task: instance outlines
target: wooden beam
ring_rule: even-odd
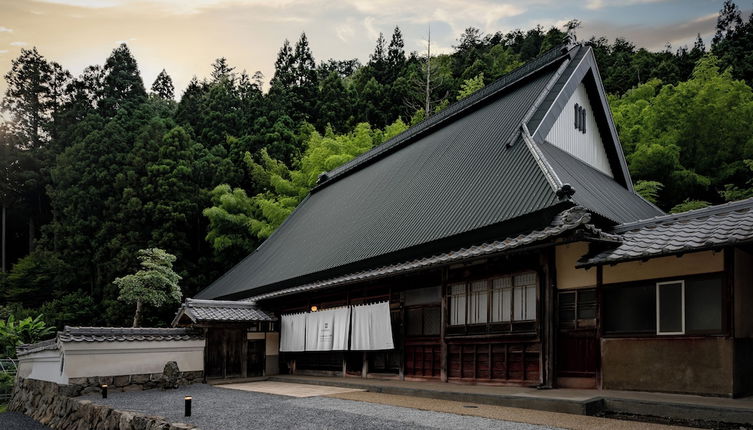
[[[363,357],[361,373],[362,378],[366,378],[368,374],[368,367],[369,369],[368,362],[368,353],[369,352],[365,351],[363,353]]]

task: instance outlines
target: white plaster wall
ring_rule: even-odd
[[[547,135],[546,140],[611,177],[613,176],[600,134],[595,120],[594,113],[587,94],[584,84],[580,83],[576,90],[568,101],[566,106]],[[586,109],[586,133],[577,130],[574,125],[574,107],[576,103]]]
[[[46,350],[22,356],[19,358],[18,371],[20,377],[48,381],[63,384],[68,384],[68,378],[61,369],[62,356],[60,350]]]
[[[67,378],[97,376],[110,376],[153,373],[161,373],[167,361],[176,361],[181,371],[203,371],[204,350],[205,340],[191,340],[189,341],[133,342],[67,342],[62,344],[65,357],[64,371]]]

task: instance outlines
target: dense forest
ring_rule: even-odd
[[[191,296],[245,256],[271,234],[316,183],[317,176],[370,149],[546,51],[576,37],[579,22],[573,20],[564,28],[541,28],[484,34],[472,27],[460,35],[452,53],[433,56],[406,51],[399,27],[388,38],[380,35],[365,65],[355,59],[317,61],[305,34],[280,48],[269,84],[263,75],[239,70],[218,57],[207,80],[194,78],[180,96],[175,94],[170,75],[164,70],[149,87],[142,81],[137,62],[125,44],[116,47],[102,65],[92,65],[77,77],[35,49],[24,49],[5,76],[8,88],[0,106],[9,116],[0,126],[0,197],[5,220],[5,246],[0,277],[0,318],[42,314],[48,325],[129,325],[134,309],[119,302],[115,279],[137,268],[139,249],[160,247],[176,257],[175,266],[184,295]],[[584,42],[594,49],[637,191],[667,211],[678,211],[753,196],[753,17],[743,17],[737,5],[727,0],[719,14],[716,34],[708,48],[699,37],[695,45],[652,52],[621,39],[592,38]],[[166,325],[176,306],[145,310],[144,324]]]

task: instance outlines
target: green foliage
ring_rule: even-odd
[[[252,179],[263,192],[251,197],[241,188],[233,188],[228,185],[220,185],[212,191],[213,206],[204,210],[204,215],[211,221],[207,238],[216,252],[245,254],[255,248],[259,242],[270,236],[316,184],[321,174],[331,170],[407,129],[407,125],[398,120],[381,131],[372,129],[367,123],[358,124],[353,132],[337,136],[330,130],[323,135],[313,132],[306,142],[306,150],[297,165],[298,169],[291,169],[262,150],[255,162],[250,153],[246,153],[246,160]]]
[[[149,248],[137,251],[141,269],[134,273],[120,278],[116,278],[113,283],[119,288],[120,292],[118,299],[130,304],[136,304],[133,326],[139,328],[142,308],[144,304],[156,307],[175,302],[180,302],[182,295],[178,282],[182,277],[174,272],[172,267],[176,257],[158,248]]]
[[[45,323],[42,319],[42,315],[38,315],[33,318],[29,317],[18,320],[12,315],[5,320],[0,320],[0,354],[4,357],[16,357],[15,349],[18,345],[33,343],[40,341],[54,332],[54,327],[47,327]]]
[[[731,201],[740,200],[753,197],[753,160],[747,159],[742,161],[749,170],[750,178],[746,181],[744,186],[741,187],[733,184],[726,184],[724,190],[719,192],[725,201]]]
[[[42,249],[38,249],[20,260],[15,264],[7,277],[7,288],[5,292],[5,299],[10,302],[18,302],[33,306],[40,306],[54,296],[62,293],[73,279],[72,268],[63,261],[57,253]]]
[[[485,74],[481,73],[473,78],[465,80],[461,86],[460,90],[457,97],[457,100],[461,100],[469,96],[484,87],[484,75]]]
[[[710,206],[710,203],[706,201],[685,199],[687,200],[672,207],[669,212],[675,214],[697,209],[701,209]]]
[[[743,81],[735,80],[729,70],[721,72],[718,59],[710,54],[698,61],[690,80],[673,85],[663,85],[655,80],[642,85],[619,98],[612,98],[611,103],[619,133],[628,157],[631,172],[636,179],[659,181],[665,186],[658,194],[659,206],[670,208],[685,200],[707,200],[718,198],[718,192],[728,183],[741,183],[748,170],[740,160],[753,156],[753,92]]]
[[[656,204],[658,200],[659,193],[663,188],[663,184],[659,182],[655,181],[640,180],[635,183],[634,188],[635,192],[648,201],[652,203]]]

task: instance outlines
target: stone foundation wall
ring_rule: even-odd
[[[94,404],[90,401],[74,398],[85,392],[99,391],[100,384],[107,384],[116,389],[142,389],[151,385],[153,375],[146,375],[149,379],[140,383],[144,375],[131,375],[123,377],[85,378],[77,384],[59,385],[52,382],[29,379],[17,378],[7,410],[23,413],[55,430],[184,430],[199,430],[195,426],[182,423],[171,423],[161,417],[138,414],[133,412],[116,410],[108,406]],[[161,380],[163,375],[159,374]]]
[[[73,396],[100,392],[102,384],[107,384],[110,391],[138,391],[146,389],[163,388],[175,388],[196,383],[202,382],[203,378],[203,371],[193,371],[191,372],[178,372],[174,381],[169,381],[163,373],[128,375],[117,376],[95,377],[69,378],[69,386],[72,386]]]

